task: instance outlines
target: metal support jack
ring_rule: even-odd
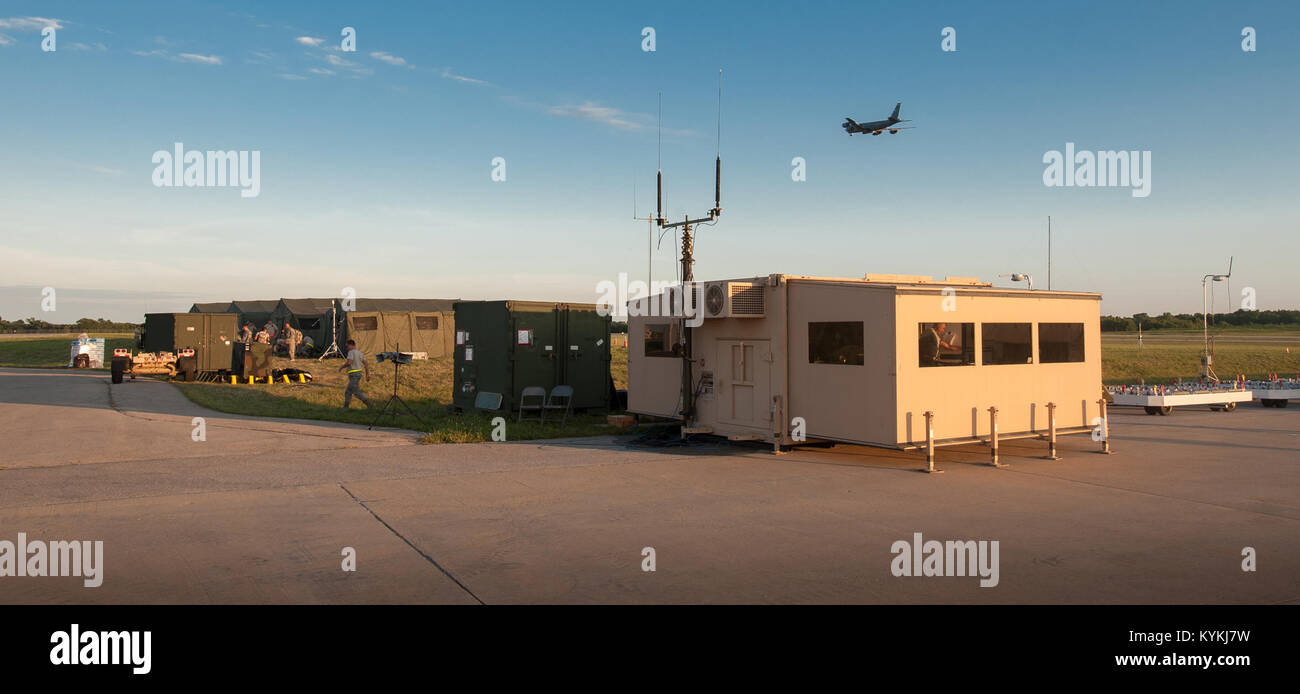
[[[1107,404],[1104,397],[1098,400],[1100,411],[1100,443],[1101,445],[1099,453],[1104,455],[1108,455],[1112,454],[1109,443]]]
[[[1057,454],[1056,425],[1056,419],[1055,414],[1056,404],[1052,402],[1047,403],[1049,424],[1048,441],[1048,453],[1044,458],[1050,460],[1059,460],[1060,458]]]
[[[999,434],[997,420],[998,409],[994,406],[990,406],[988,409],[990,416],[990,441],[991,453],[990,464],[995,467],[1002,468],[1008,467],[1010,465],[999,463]]]
[[[935,451],[933,423],[934,412],[930,411],[925,411],[924,415],[926,426],[926,449],[927,469],[923,470],[929,474],[940,474],[945,471],[934,468]]]

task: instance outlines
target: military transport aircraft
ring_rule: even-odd
[[[912,128],[914,126],[896,126],[902,122],[910,122],[910,120],[898,118],[902,102],[899,102],[888,119],[859,124],[847,116],[842,126],[850,136],[856,133],[870,133],[877,136],[887,130],[892,134],[897,134],[899,130]]]

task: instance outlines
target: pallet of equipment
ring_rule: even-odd
[[[1157,387],[1132,387],[1136,392],[1126,392],[1127,388],[1109,389],[1114,405],[1125,406],[1144,407],[1148,414],[1169,415],[1174,407],[1205,405],[1216,411],[1233,411],[1239,402],[1247,402],[1253,399],[1252,391],[1240,388],[1202,388],[1191,390]]]

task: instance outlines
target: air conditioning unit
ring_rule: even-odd
[[[763,285],[752,282],[719,281],[706,283],[704,294],[704,318],[760,318],[765,316]]]

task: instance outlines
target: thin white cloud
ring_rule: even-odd
[[[29,17],[15,17],[0,19],[0,28],[11,29],[16,31],[35,30],[39,30],[49,26],[58,29],[65,28],[61,20],[48,18],[27,16]]]
[[[219,56],[195,54],[191,53],[183,53],[176,56],[179,60],[204,64],[213,65],[221,65],[223,61]]]
[[[330,76],[337,74],[332,70],[321,68],[312,68],[308,71],[314,74]]]
[[[97,42],[93,44],[77,43],[68,44],[70,49],[81,51],[105,51],[106,47],[103,43]]]
[[[149,51],[135,50],[129,51],[135,55],[145,57],[160,57],[175,62],[184,62],[211,65],[219,65],[223,64],[223,60],[220,56],[185,53],[174,55],[163,49],[155,49]]]
[[[338,69],[345,77],[358,78],[373,75],[374,71],[369,68],[361,66],[357,63],[343,58],[336,54],[320,54],[308,53],[309,56],[323,60],[333,67]]]
[[[299,75],[289,73],[279,73],[275,76],[281,79],[296,81],[299,80],[305,80],[309,78]]]
[[[408,64],[406,60],[400,57],[381,51],[376,51],[369,54],[371,57],[377,59],[394,66],[403,67],[415,67],[412,65]]]
[[[552,106],[546,110],[551,115],[582,120],[589,120],[601,123],[622,130],[643,130],[653,121],[649,115],[628,113],[616,108],[601,106],[592,102],[586,102],[580,105],[574,105]]]
[[[61,20],[55,18],[30,17],[20,17],[0,18],[0,29],[4,29],[18,32],[29,31],[38,31],[50,26],[61,30],[64,26]],[[12,45],[15,41],[13,37],[0,31],[0,46]]]
[[[486,81],[452,73],[449,69],[443,69],[440,74],[443,78],[466,83],[491,86],[491,83]]]
[[[299,36],[294,39],[297,43],[312,47],[318,47],[324,42],[324,38],[319,38],[307,36]]]

